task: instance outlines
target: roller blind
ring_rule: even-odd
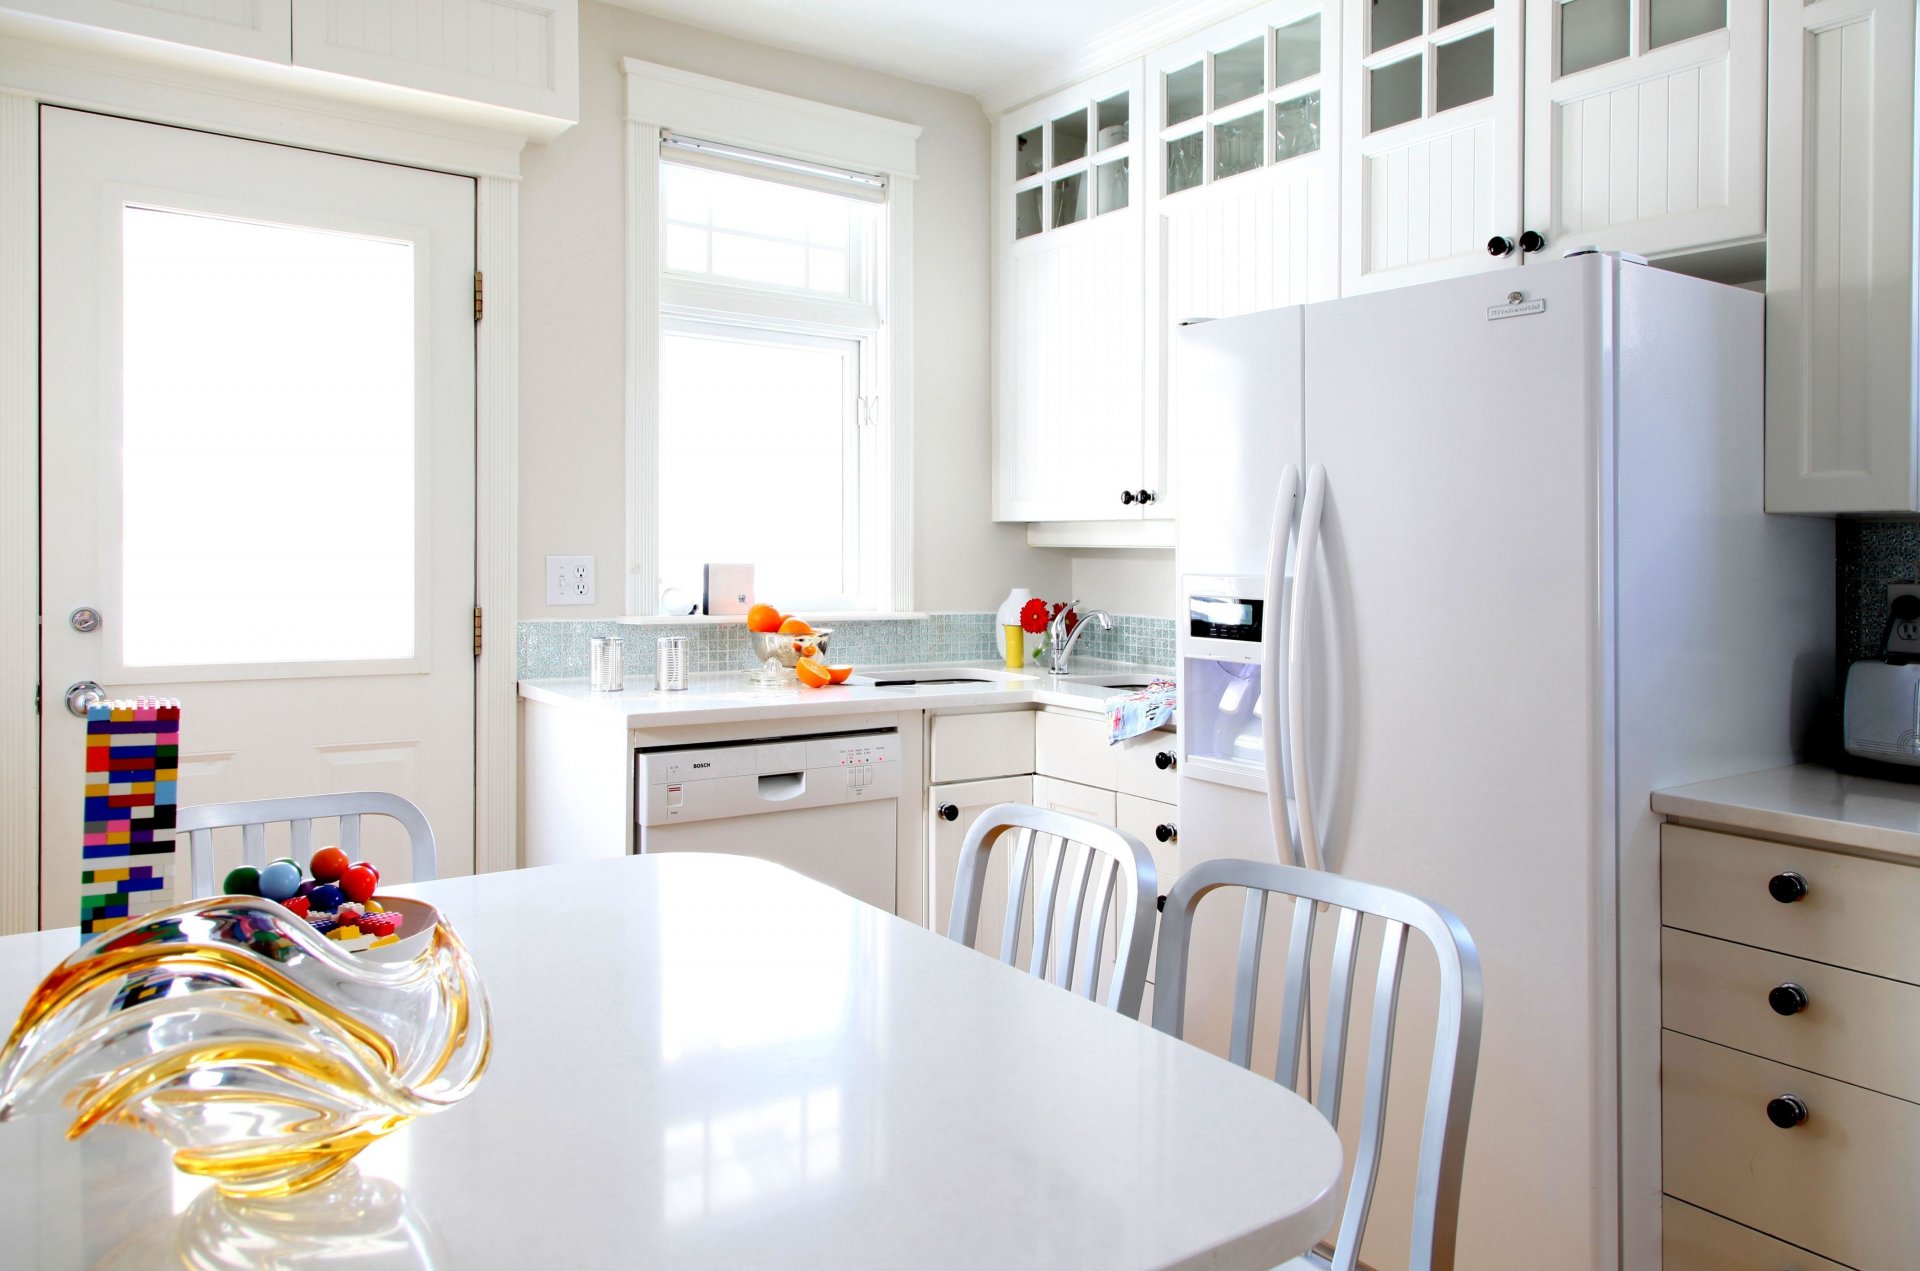
[[[887,195],[887,180],[883,175],[859,172],[690,137],[662,130],[659,155],[663,161],[712,169],[873,203],[885,203]]]

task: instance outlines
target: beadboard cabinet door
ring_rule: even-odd
[[[184,45],[285,64],[290,61],[291,0],[86,0],[4,0],[0,7]]]
[[[1910,0],[1773,0],[1770,32],[1766,466],[1768,511],[1810,513],[1909,513],[1920,509],[1916,480],[1915,349],[1915,4]]]
[[[1546,238],[1545,256],[1557,258],[1578,245],[1650,256],[1756,241],[1766,227],[1766,11],[1758,0],[1720,4],[1697,0],[1530,0],[1527,13],[1525,226]]]

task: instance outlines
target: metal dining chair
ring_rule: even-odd
[[[413,882],[436,878],[436,844],[424,813],[410,801],[391,793],[360,791],[180,807],[175,830],[189,839],[190,847],[186,895],[197,897],[214,894],[219,881],[214,877],[213,850],[215,829],[241,828],[243,863],[261,869],[266,863],[266,827],[271,824],[289,824],[292,855],[303,863],[313,848],[312,824],[315,819],[338,818],[339,845],[351,860],[360,855],[362,816],[383,816],[400,824],[410,837]]]
[[[1331,873],[1248,860],[1220,859],[1200,863],[1179,877],[1161,913],[1153,1025],[1176,1038],[1183,1032],[1193,914],[1201,898],[1221,887],[1245,889],[1228,1059],[1250,1069],[1262,937],[1270,894],[1293,897],[1274,1079],[1298,1090],[1316,922],[1338,920],[1332,948],[1316,1107],[1332,1124],[1339,1125],[1350,1017],[1357,1007],[1354,980],[1364,930],[1377,925],[1380,956],[1372,1005],[1359,1138],[1349,1188],[1335,1240],[1283,1265],[1278,1271],[1355,1271],[1380,1166],[1398,999],[1409,930],[1419,931],[1433,948],[1439,966],[1439,1000],[1416,1166],[1409,1271],[1453,1271],[1461,1175],[1481,1034],[1482,982],[1478,953],[1468,932],[1453,913],[1409,895]]]
[[[1031,930],[1027,947],[1029,973],[1091,1000],[1096,1000],[1112,899],[1119,896],[1115,954],[1105,1004],[1127,1015],[1139,1015],[1156,916],[1156,873],[1150,852],[1137,838],[1111,827],[1062,813],[1018,804],[1000,804],[987,809],[970,829],[961,847],[947,936],[972,948],[977,937],[989,865],[994,852],[1010,851],[1005,921],[998,957],[1004,963],[1017,966],[1031,885]]]

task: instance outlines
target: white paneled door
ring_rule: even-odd
[[[436,830],[442,875],[472,870],[474,723],[474,182],[465,178],[49,107],[42,112],[42,925],[77,921],[85,723],[67,710],[67,686],[93,680],[111,697],[172,696],[183,701],[179,799],[186,804],[353,789],[393,790],[422,805]],[[408,877],[405,843],[369,827],[364,852],[395,882]]]

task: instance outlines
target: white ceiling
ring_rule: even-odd
[[[1167,0],[611,0],[625,7],[743,39],[874,69],[975,95],[1080,47],[1100,35],[1167,4]]]

